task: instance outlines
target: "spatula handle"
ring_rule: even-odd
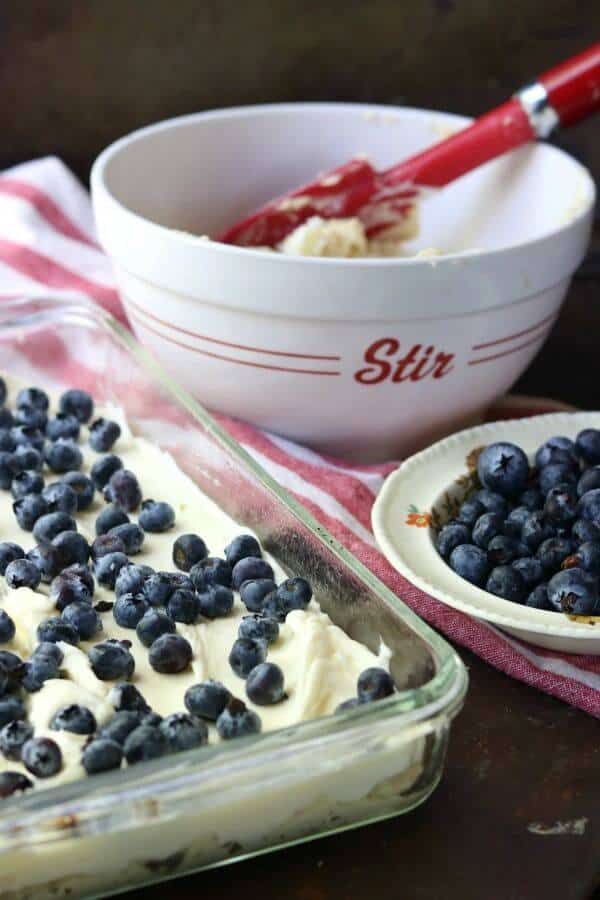
[[[547,137],[558,125],[568,126],[600,109],[600,42],[542,75],[537,81],[521,90],[510,100],[479,118],[471,125],[452,136],[383,173],[384,183],[390,186],[408,182],[423,186],[441,187],[483,164],[534,139]]]

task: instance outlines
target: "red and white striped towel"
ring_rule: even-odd
[[[496,668],[600,718],[600,657],[562,654],[537,648],[507,636],[495,628],[450,609],[412,586],[390,566],[375,545],[370,524],[371,507],[386,475],[398,465],[398,461],[372,466],[356,466],[329,458],[274,435],[262,432],[249,425],[219,417],[220,421],[247,450],[323,524],[404,601],[422,617],[457,644],[469,648]],[[75,297],[83,295],[95,300],[126,323],[110,267],[97,242],[88,194],[68,169],[57,158],[47,158],[14,167],[0,175],[0,298],[18,295]],[[550,402],[525,402],[510,399],[494,412],[494,416],[526,415],[555,408]]]

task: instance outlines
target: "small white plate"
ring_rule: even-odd
[[[586,620],[548,611],[532,609],[497,597],[472,585],[454,573],[437,552],[433,542],[435,525],[451,517],[459,504],[475,485],[473,451],[496,441],[510,441],[522,447],[531,459],[539,445],[553,435],[566,435],[573,438],[583,428],[600,428],[600,412],[556,413],[486,424],[460,432],[407,459],[386,481],[373,507],[372,520],[374,533],[381,550],[393,566],[413,584],[442,602],[465,613],[493,623],[512,635],[540,646],[566,652],[600,655],[600,618]]]

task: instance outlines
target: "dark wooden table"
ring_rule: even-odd
[[[587,900],[600,890],[600,726],[597,720],[499,673],[471,654],[460,651],[470,673],[470,688],[465,707],[454,725],[444,779],[429,802],[406,816],[227,867],[127,894],[130,899],[160,900],[164,897],[221,900],[252,896],[267,900],[358,900],[376,897],[404,900]],[[600,274],[597,256],[591,256],[574,284],[560,320],[549,342],[518,386],[522,392],[550,395],[589,408],[598,408],[598,351],[600,332]],[[541,829],[562,833],[539,834]]]

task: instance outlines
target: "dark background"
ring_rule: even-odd
[[[85,0],[0,0],[0,169],[35,156],[57,153],[85,180],[94,157],[108,143],[128,131],[158,119],[207,108],[246,103],[293,100],[338,100],[401,103],[476,115],[502,100],[535,74],[600,38],[600,0],[387,0],[320,2],[310,0]],[[434,798],[410,816],[229,868],[217,870],[130,895],[137,898],[249,896],[298,900],[367,900],[375,895],[408,900],[582,900],[598,895],[600,782],[597,721],[502,674],[461,650],[472,677],[467,704],[455,725],[445,777]],[[600,231],[597,227],[592,253],[577,276],[555,331],[518,386],[520,391],[549,395],[590,408],[599,408],[597,351],[600,328]],[[570,131],[560,142],[600,176],[600,116]],[[570,821],[585,815],[590,821],[584,836],[537,837],[526,830],[529,821]]]

